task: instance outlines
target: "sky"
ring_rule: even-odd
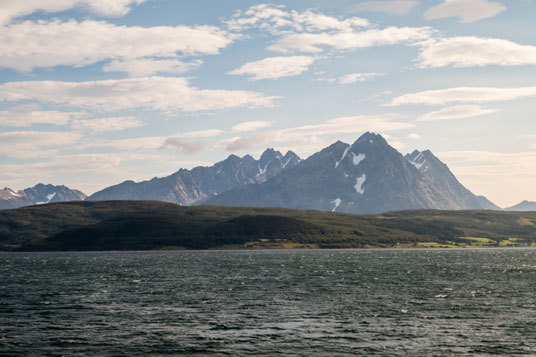
[[[0,0],[0,185],[18,190],[40,183],[63,184],[89,194],[125,180],[145,180],[168,175],[182,168],[211,165],[233,154],[258,156],[270,146],[284,153],[290,149],[305,158],[338,140],[351,144],[366,131],[381,133],[400,153],[429,149],[445,163],[466,187],[505,208],[526,199],[536,201],[536,22],[536,0],[396,0],[348,1],[289,0],[276,2],[201,0]]]

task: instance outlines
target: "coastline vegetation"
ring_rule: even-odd
[[[158,201],[107,201],[97,202],[84,201],[80,202],[57,203],[0,211],[0,250],[9,251],[153,250],[214,249],[306,249],[331,248],[464,248],[536,246],[536,212],[416,210],[392,212],[376,215],[361,215],[319,211],[270,208],[208,206],[192,206],[186,207]]]

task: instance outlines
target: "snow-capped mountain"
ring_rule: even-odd
[[[87,196],[80,191],[71,189],[65,186],[45,185],[41,183],[33,187],[18,191],[7,188],[0,190],[0,209],[18,208],[18,207],[41,204],[47,203],[84,200]]]
[[[273,149],[267,149],[261,156],[259,160],[255,160],[252,156],[248,155],[241,158],[235,155],[231,155],[225,160],[217,163],[210,167],[196,167],[191,170],[181,169],[172,175],[161,178],[154,178],[148,181],[139,182],[127,181],[92,194],[87,200],[160,200],[185,205],[201,204],[209,198],[242,185],[261,183],[277,175],[282,171],[296,166],[301,160],[295,153],[289,151],[283,156],[280,152]]]
[[[497,207],[485,199],[477,197],[461,185],[447,167],[429,152],[423,153],[415,152],[405,157],[389,145],[381,135],[367,132],[351,145],[339,141],[306,159],[294,167],[285,171],[261,184],[238,187],[207,200],[207,204],[238,206],[267,206],[293,208],[316,209],[328,211],[359,213],[376,213],[395,210],[428,208],[443,209],[477,209]]]

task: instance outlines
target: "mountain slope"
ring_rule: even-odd
[[[161,178],[154,178],[148,181],[140,182],[126,181],[120,184],[112,186],[91,195],[87,200],[157,200],[185,205],[199,204],[208,198],[242,185],[263,182],[284,170],[294,166],[301,161],[298,156],[290,151],[284,156],[279,152],[268,148],[257,161],[249,155],[240,158],[235,155],[231,155],[225,160],[217,163],[210,167],[196,167],[191,170],[181,169],[177,172],[169,176]]]
[[[482,196],[476,196],[461,184],[447,166],[428,150],[422,151],[415,150],[410,154],[408,154],[404,157],[421,172],[428,181],[430,185],[440,188],[440,199],[452,209],[487,209],[498,210],[500,208]]]
[[[446,167],[437,169],[438,176],[450,174],[448,188],[443,188],[443,178],[434,178],[433,171],[437,170],[431,165],[430,174],[425,174],[388,144],[382,136],[374,133],[365,133],[353,145],[337,142],[262,184],[240,187],[211,198],[205,203],[219,205],[300,208],[356,213],[378,213],[395,210],[428,208],[445,209],[463,209],[482,208],[481,201],[464,188],[456,187],[457,181]]]
[[[7,209],[47,203],[84,200],[87,196],[80,191],[71,189],[65,186],[44,185],[40,183],[33,187],[16,192],[8,187],[0,191],[0,209]]]
[[[511,207],[504,208],[505,211],[536,211],[536,202],[524,200],[518,204]]]

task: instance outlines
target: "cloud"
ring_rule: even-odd
[[[497,112],[497,109],[491,109],[483,108],[479,106],[475,105],[460,105],[458,106],[453,106],[445,108],[440,110],[427,113],[421,116],[416,119],[418,121],[438,121],[459,119],[476,117]]]
[[[234,126],[231,129],[232,132],[243,132],[254,131],[258,129],[269,127],[273,124],[271,122],[263,121],[247,121],[249,122],[244,122]]]
[[[431,90],[402,95],[394,98],[388,106],[394,106],[411,104],[444,105],[450,103],[478,103],[515,100],[523,98],[536,96],[536,87],[506,88],[480,87],[457,87],[448,89],[436,90]]]
[[[428,27],[413,28],[411,27],[395,27],[391,26],[383,29],[369,29],[365,31],[342,32],[328,33],[293,33],[284,35],[267,49],[284,53],[298,51],[312,53],[317,53],[322,52],[321,46],[330,47],[337,50],[352,50],[376,46],[391,45],[402,43],[413,43],[430,38],[436,31]]]
[[[69,10],[76,7],[88,10],[97,14],[105,16],[122,16],[127,14],[131,9],[131,5],[136,5],[144,2],[147,0],[26,0],[22,1],[18,0],[3,0],[1,4],[2,10],[0,13],[0,25],[7,23],[14,19],[31,14],[35,12],[40,11],[51,13]]]
[[[67,125],[72,120],[85,115],[84,113],[74,112],[67,112],[51,110],[42,110],[38,105],[32,104],[25,104],[17,106],[11,107],[5,110],[0,111],[0,126],[22,127],[26,127],[38,124]]]
[[[174,137],[166,139],[164,143],[164,147],[172,147],[178,150],[187,154],[193,154],[197,153],[203,149],[205,145],[204,143],[188,141],[178,137]]]
[[[472,37],[451,37],[429,42],[424,47],[420,53],[418,60],[420,67],[430,67],[434,68],[447,66],[464,67],[492,65],[510,66],[521,65],[536,65],[536,46],[520,45],[510,41],[499,39]]]
[[[412,9],[418,5],[418,1],[414,0],[378,0],[376,1],[367,1],[354,5],[352,8],[353,11],[361,11],[378,12],[382,12],[394,15],[406,15],[410,13]]]
[[[354,73],[352,74],[348,74],[339,78],[337,83],[344,84],[350,84],[358,82],[364,82],[369,80],[377,76],[380,76],[384,74],[382,73]]]
[[[224,133],[224,131],[219,129],[205,129],[207,130],[192,131],[179,134],[175,135],[175,136],[179,137],[188,138],[203,138],[216,136],[220,135]]]
[[[506,10],[504,6],[497,2],[493,2],[488,0],[445,0],[444,2],[427,10],[424,15],[427,20],[439,19],[449,17],[459,17],[461,23],[467,23],[492,17]]]
[[[315,57],[303,56],[291,56],[287,57],[273,57],[254,62],[246,63],[239,68],[228,72],[228,74],[237,75],[251,75],[251,80],[272,79],[277,79],[285,77],[297,76],[308,70],[309,66],[313,64],[315,60]]]
[[[159,73],[164,73],[181,74],[197,68],[202,64],[202,60],[197,60],[190,62],[185,62],[174,59],[159,60],[144,58],[137,58],[139,59],[119,60],[114,60],[103,66],[102,70],[105,72],[122,72],[126,73],[131,77],[141,77],[148,76]]]
[[[287,31],[305,31],[309,32],[320,31],[349,31],[355,28],[370,26],[368,20],[357,17],[343,19],[325,15],[307,10],[303,12],[291,11],[289,12],[284,10],[285,6],[274,6],[266,4],[259,4],[251,7],[244,12],[238,11],[233,15],[231,19],[225,22],[229,29],[233,31],[242,31],[253,28],[256,28],[267,31],[273,34],[278,34]]]
[[[142,126],[142,122],[134,117],[131,116],[127,117],[111,117],[91,119],[81,120],[76,120],[71,123],[71,128],[79,130],[89,130],[97,132],[119,131],[130,128],[134,128]]]
[[[186,146],[189,142],[184,139],[196,139],[212,137],[220,135],[225,132],[219,129],[208,129],[206,130],[193,131],[174,134],[170,136],[152,136],[129,138],[92,142],[81,147],[85,149],[92,148],[111,148],[124,151],[134,152],[158,150],[167,147],[178,147],[181,142]]]
[[[58,151],[57,148],[74,145],[82,138],[82,134],[74,132],[50,132],[28,131],[16,131],[14,132],[0,132],[0,142],[3,142],[0,146],[0,153],[9,157],[21,159],[34,158],[39,158],[48,157]]]
[[[244,137],[237,137],[225,139],[217,143],[215,147],[231,151],[251,149],[268,144],[270,145],[284,143],[291,143],[295,148],[300,146],[300,144],[305,144],[309,147],[311,142],[317,143],[315,147],[320,150],[318,143],[324,144],[326,140],[318,140],[319,137],[334,135],[360,134],[367,131],[384,132],[389,132],[413,128],[415,124],[407,122],[402,122],[397,120],[397,115],[393,114],[387,114],[385,115],[365,116],[365,115],[341,117],[329,120],[323,123],[311,125],[307,125],[284,129],[258,132]]]
[[[409,139],[411,139],[415,140],[420,139],[420,135],[416,133],[410,133],[408,136]]]
[[[164,60],[176,59],[177,55],[190,56],[205,54],[215,54],[233,42],[237,35],[231,35],[215,26],[160,26],[156,27],[120,26],[105,22],[88,20],[80,22],[73,20],[65,22],[55,20],[37,22],[27,21],[2,27],[2,45],[0,49],[0,66],[23,72],[28,72],[37,67],[52,67],[61,65],[81,67],[109,59],[118,60],[105,67],[109,70],[121,68],[135,73],[149,64],[141,59],[155,57]],[[151,63],[161,69],[182,68],[178,62]]]
[[[167,112],[177,111],[192,112],[220,110],[243,107],[249,108],[262,107],[271,107],[276,97],[267,97],[258,92],[217,90],[205,90],[190,86],[188,79],[175,77],[144,77],[118,80],[106,80],[82,82],[44,81],[31,81],[11,82],[0,84],[0,101],[15,102],[25,100],[33,100],[63,106],[88,108],[104,111],[115,111],[125,109],[145,108]]]

